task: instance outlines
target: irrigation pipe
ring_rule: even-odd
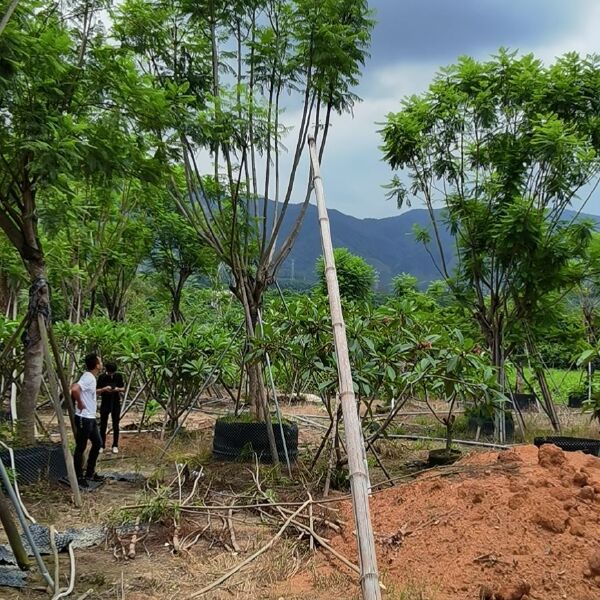
[[[68,588],[61,592],[54,595],[52,600],[58,600],[65,597],[69,596],[73,591],[75,583],[75,556],[71,542],[68,546],[68,550],[70,561],[70,571],[69,584]]]
[[[28,543],[34,556],[39,569],[44,579],[51,589],[54,589],[54,583],[42,559],[39,551],[35,543],[19,501],[15,494],[3,462],[0,459],[0,476],[17,515]]]
[[[452,443],[460,445],[481,447],[494,449],[507,450],[511,448],[511,445],[506,445],[491,443],[472,441],[474,440],[452,440]],[[404,439],[416,441],[424,441],[447,442],[445,438],[412,435],[396,434],[384,435],[384,438],[399,439]]]

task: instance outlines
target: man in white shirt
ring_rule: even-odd
[[[72,386],[71,395],[76,404],[75,419],[77,428],[76,435],[76,445],[74,455],[74,466],[80,487],[88,487],[88,480],[98,480],[95,470],[97,460],[102,443],[100,434],[96,420],[97,400],[97,395],[107,390],[103,389],[97,389],[96,378],[102,367],[102,362],[96,354],[90,354],[85,357],[86,370],[77,383]],[[83,458],[88,440],[92,441],[84,478],[83,469]]]

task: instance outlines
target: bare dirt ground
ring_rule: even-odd
[[[549,465],[538,464],[536,449],[524,445],[512,460],[499,459],[496,452],[471,453],[460,465],[423,474],[415,483],[400,478],[395,487],[387,487],[373,495],[372,508],[382,579],[387,588],[387,600],[478,600],[486,589],[498,600],[553,599],[591,600],[600,597],[595,573],[587,573],[600,537],[600,467],[595,466],[600,460],[574,454]],[[213,462],[211,455],[212,425],[222,408],[217,404],[193,413],[186,425],[188,431],[163,454],[164,443],[157,432],[123,434],[119,455],[102,454],[98,471],[140,472],[147,478],[144,484],[108,482],[95,492],[85,494],[82,510],[72,507],[68,488],[50,485],[29,486],[21,491],[29,511],[41,524],[53,524],[59,529],[107,523],[109,532],[104,545],[76,551],[76,597],[91,589],[90,600],[131,600],[186,599],[249,556],[272,538],[279,527],[252,510],[234,510],[230,516],[238,550],[232,548],[230,529],[219,513],[182,514],[177,531],[178,540],[199,538],[188,550],[175,552],[173,513],[161,510],[155,499],[176,480],[175,462],[204,471],[193,500],[194,505],[250,502],[256,472],[252,464]],[[357,577],[325,551],[311,552],[307,541],[288,531],[275,546],[203,598],[212,599],[306,600],[359,599]],[[277,501],[303,501],[311,490],[317,497],[322,487],[322,467],[309,471],[310,460],[328,424],[322,407],[309,404],[283,407],[287,417],[301,417],[301,457],[291,480],[265,464],[258,472],[264,491]],[[432,443],[383,439],[376,447],[391,476],[404,477],[422,463]],[[125,559],[113,528],[125,521],[134,522],[140,506],[151,502],[156,509],[148,535],[137,545],[135,559]],[[342,502],[334,520],[342,524],[341,534],[329,529],[319,530],[344,556],[357,561],[350,504]],[[36,600],[48,597],[34,571],[26,591],[0,590],[0,599]],[[436,424],[419,414],[399,418],[403,428],[429,431]],[[371,478],[374,483],[388,479],[370,455]],[[587,421],[572,414],[570,428],[586,431]],[[61,580],[66,585],[68,558],[61,554]],[[544,428],[543,417],[531,416],[530,429]],[[518,596],[520,582],[530,586],[529,596]],[[132,412],[122,425],[138,422],[140,415]],[[192,490],[190,480],[183,488],[184,495]],[[505,587],[515,586],[512,595],[505,593]],[[53,426],[48,416],[44,420],[52,432]]]
[[[438,600],[463,599],[506,600],[538,599],[551,600],[593,600],[600,597],[600,459],[579,453],[565,453],[554,446],[546,445],[539,449],[533,446],[520,446],[511,451],[472,454],[445,471],[449,475],[442,478],[443,471],[425,475],[410,484],[385,490],[372,496],[371,507],[381,569],[387,582],[399,589],[421,590],[422,597]],[[335,547],[350,556],[355,556],[354,529],[348,526],[335,541]],[[347,502],[342,505],[346,520],[351,518],[351,507]]]
[[[247,490],[253,487],[254,466],[250,464],[213,462],[211,455],[212,426],[219,411],[194,411],[186,424],[189,433],[176,441],[163,457],[164,441],[160,440],[159,431],[122,434],[118,456],[107,453],[100,456],[98,471],[138,472],[147,478],[146,484],[107,482],[94,492],[83,494],[83,507],[77,510],[70,501],[70,489],[58,485],[44,484],[23,487],[21,494],[29,511],[40,524],[54,524],[58,531],[71,527],[82,527],[98,524],[108,524],[108,537],[103,545],[92,548],[76,550],[76,583],[73,599],[91,589],[90,600],[108,599],[147,600],[187,598],[264,545],[275,533],[278,527],[263,521],[252,511],[235,511],[232,515],[232,523],[239,551],[232,550],[230,535],[218,513],[210,515],[210,528],[204,531],[208,520],[204,514],[188,515],[181,519],[179,539],[203,531],[197,542],[186,551],[177,553],[173,547],[174,526],[170,516],[152,524],[148,535],[137,546],[135,559],[123,559],[120,543],[111,530],[125,520],[135,521],[136,512],[122,509],[155,499],[158,491],[176,478],[175,463],[188,464],[190,469],[204,469],[195,496],[195,504],[227,503],[234,498],[241,503]],[[315,571],[319,555],[309,554],[308,543],[293,538],[283,537],[273,550],[262,555],[247,568],[214,591],[202,596],[210,600],[253,598],[271,600],[307,597],[285,583],[296,573],[314,571],[317,586],[323,577]],[[306,498],[304,484],[292,483],[269,466],[260,466],[260,477],[268,493],[278,500]],[[43,589],[42,578],[33,570],[27,589],[20,591],[0,587],[0,598],[8,600],[35,600],[49,597]],[[302,427],[300,445],[303,450],[314,447],[321,440],[320,427]],[[319,417],[325,414],[321,408],[309,405],[287,407],[286,413]],[[69,567],[67,555],[60,556],[62,585],[66,586]],[[294,481],[308,481],[301,461],[294,469]],[[124,427],[139,420],[139,413],[128,414],[122,423]],[[43,419],[51,432],[55,429],[51,415]],[[353,582],[344,574],[337,574],[351,586]],[[184,486],[184,493],[191,492],[191,481]],[[51,573],[53,569],[51,558],[45,557]],[[317,599],[331,594],[309,596]]]

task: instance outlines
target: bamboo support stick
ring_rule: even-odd
[[[373,531],[370,515],[368,498],[370,485],[366,460],[366,455],[354,392],[345,326],[342,310],[330,231],[318,156],[314,137],[310,136],[308,141],[310,154],[314,187],[318,210],[328,293],[338,368],[340,398],[345,426],[345,433],[350,475],[352,498],[356,526],[361,575],[360,579],[364,600],[380,600],[381,596]]]
[[[73,434],[75,434],[77,430],[74,407],[71,401],[69,385],[61,358],[59,346],[58,345],[51,324],[47,329],[47,336],[55,359],[56,369],[61,386],[67,411]]]
[[[54,580],[53,597],[57,595],[60,591],[60,567],[58,554],[58,550],[56,544],[56,529],[52,524],[49,529],[50,548],[51,548],[54,560]]]
[[[2,524],[18,566],[23,571],[29,570],[30,566],[29,559],[11,512],[8,503],[0,485],[0,523]]]
[[[38,314],[38,321],[40,333],[42,339],[46,364],[52,399],[56,413],[62,447],[69,481],[73,496],[74,503],[77,508],[80,508],[82,504],[81,497],[74,465],[73,458],[69,450],[67,431],[59,398],[55,372],[49,345],[46,326],[43,316]]]
[[[54,589],[54,582],[45,565],[33,538],[24,514],[20,503],[15,494],[7,472],[2,461],[0,459],[0,477],[5,489],[12,504],[26,539],[34,556],[37,565],[39,570],[50,589]]]

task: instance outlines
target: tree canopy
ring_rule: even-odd
[[[414,196],[422,199],[431,217],[434,239],[422,230],[419,237],[427,244],[433,242],[438,265],[456,297],[472,305],[496,362],[500,366],[505,331],[514,324],[532,319],[546,294],[573,286],[581,274],[573,259],[583,255],[590,238],[590,224],[578,220],[564,221],[563,213],[578,193],[590,193],[590,186],[598,185],[600,125],[598,93],[600,89],[600,58],[568,54],[549,67],[531,56],[503,51],[485,63],[466,57],[438,74],[427,92],[404,100],[400,112],[390,115],[382,132],[385,160],[405,175],[395,178],[390,192],[402,206]],[[438,235],[439,227],[433,207],[442,204],[445,218],[456,239],[457,268],[451,273]]]

